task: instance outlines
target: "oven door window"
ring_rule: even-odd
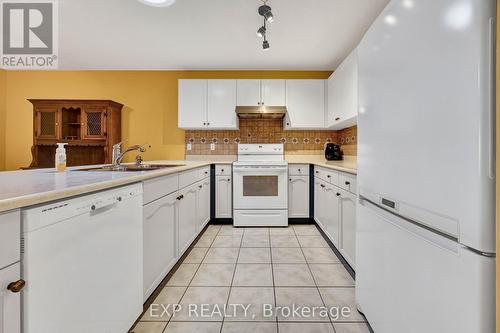
[[[243,176],[243,197],[273,197],[278,196],[278,176]]]

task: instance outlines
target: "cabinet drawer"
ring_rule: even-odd
[[[338,186],[352,193],[357,193],[357,179],[356,175],[345,173],[340,173]]]
[[[176,191],[179,189],[179,177],[176,173],[176,175],[172,175],[156,178],[150,180],[144,181],[143,186],[143,203],[144,205]]]
[[[315,167],[315,176],[329,183],[334,185],[338,185],[339,181],[339,172],[329,169],[319,167]]]
[[[20,238],[21,240],[20,229],[21,225],[20,210],[17,210],[0,214],[0,269],[16,262],[20,260]]]
[[[290,165],[289,168],[289,175],[292,176],[305,176],[309,175],[309,165],[305,165],[307,164],[303,165]]]
[[[230,165],[216,165],[216,176],[231,176],[232,170],[232,166]]]
[[[179,189],[180,189],[184,188],[205,178],[210,176],[210,168],[211,167],[207,166],[205,167],[199,168],[181,173],[179,176]]]
[[[0,270],[0,332],[11,333],[21,333],[21,293],[14,293],[6,289],[11,282],[19,281],[20,277],[20,263],[16,264]]]

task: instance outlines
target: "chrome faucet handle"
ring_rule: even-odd
[[[135,164],[137,165],[141,165],[141,164],[143,161],[142,157],[139,155],[137,155],[135,159]]]

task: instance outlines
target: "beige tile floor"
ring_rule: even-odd
[[[314,225],[294,225],[287,228],[234,228],[229,225],[210,225],[196,243],[150,307],[131,331],[135,333],[175,333],[179,332],[214,333],[247,332],[282,333],[370,333],[364,317],[357,312],[354,299],[354,281]],[[341,315],[320,313],[290,316],[283,312],[275,313],[271,316],[265,316],[263,309],[264,303],[273,307],[285,307],[300,306],[342,309],[350,311]],[[217,313],[217,305],[221,310],[225,304],[241,304],[249,307],[247,313],[239,306],[231,308],[225,313]],[[207,316],[201,314],[201,304],[206,304]],[[180,304],[179,311],[173,315],[172,306]],[[196,312],[189,312],[189,304],[196,306]]]

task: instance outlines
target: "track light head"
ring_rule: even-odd
[[[265,37],[266,32],[266,28],[267,27],[263,26],[259,28],[257,32],[257,36],[262,38]]]
[[[269,50],[270,46],[269,42],[266,40],[264,40],[263,43],[263,47],[264,51],[265,51]]]
[[[267,22],[273,22],[274,18],[273,13],[272,15],[271,7],[266,5],[261,5],[258,10],[259,14],[260,15],[264,17]]]

